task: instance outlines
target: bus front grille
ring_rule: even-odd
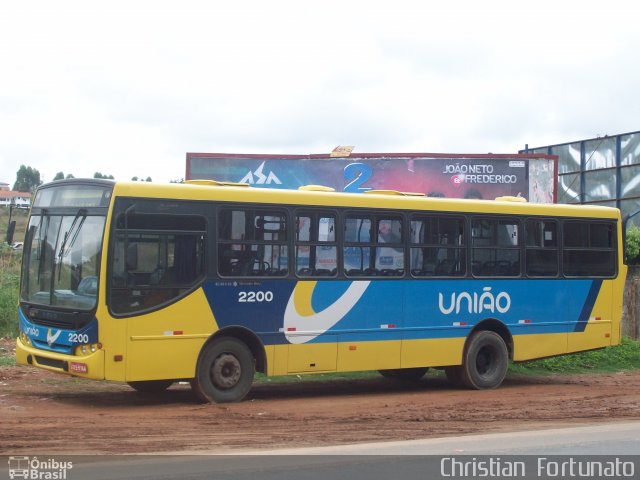
[[[36,355],[35,358],[38,364],[41,365],[59,369],[64,371],[68,371],[68,364],[66,361],[48,358]]]

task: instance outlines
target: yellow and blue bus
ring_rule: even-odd
[[[242,400],[250,390],[255,372],[273,375],[375,370],[387,377],[408,380],[421,378],[429,368],[443,368],[451,383],[472,389],[496,388],[503,381],[509,361],[517,362],[616,345],[621,337],[622,296],[626,270],[623,260],[620,210],[605,207],[529,204],[508,197],[494,201],[434,198],[391,191],[373,191],[363,194],[336,193],[315,185],[297,190],[256,189],[244,185],[201,181],[167,185],[72,179],[49,183],[37,189],[24,245],[19,311],[20,329],[16,352],[18,363],[86,378],[127,382],[138,391],[162,391],[177,381],[190,381],[197,396],[206,401],[227,402]]]

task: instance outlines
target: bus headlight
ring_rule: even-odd
[[[85,355],[89,353],[94,353],[102,348],[102,344],[100,343],[96,343],[98,344],[86,344],[77,346],[75,352],[76,355]]]

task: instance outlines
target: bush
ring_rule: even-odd
[[[18,298],[21,255],[9,248],[0,248],[0,337],[5,336],[16,336],[18,332]]]
[[[625,263],[630,264],[636,264],[640,263],[640,228],[632,224],[628,229],[626,234],[625,257]]]

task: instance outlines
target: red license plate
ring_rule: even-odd
[[[70,362],[70,371],[78,373],[88,373],[88,367],[86,364],[82,363],[74,362]]]

